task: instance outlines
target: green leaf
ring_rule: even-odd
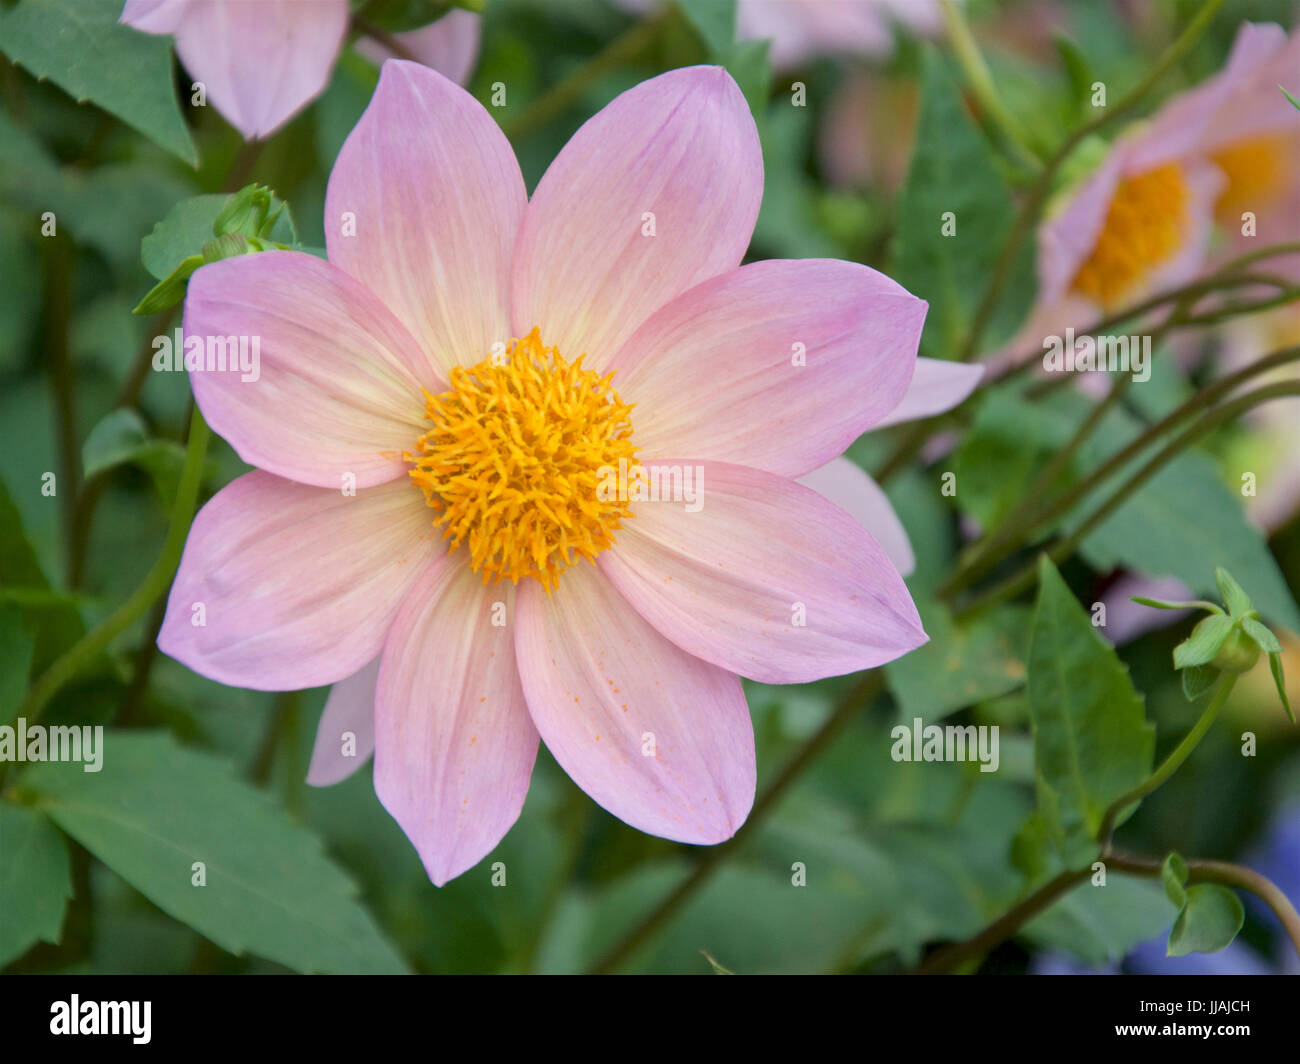
[[[55,822],[160,908],[236,955],[247,950],[302,972],[400,972],[406,967],[356,899],[356,886],[324,854],[318,838],[294,823],[262,793],[235,777],[227,761],[180,746],[166,733],[108,731],[104,737],[103,771],[86,774],[78,764],[46,763],[33,766],[20,781]],[[206,866],[206,886],[192,886],[195,861]]]
[[[31,808],[0,801],[0,914],[0,968],[24,953],[38,940],[54,944],[59,942],[66,901],[72,893],[67,850],[62,837],[46,817]]]
[[[690,0],[679,5],[680,9],[700,36],[714,58],[722,58],[730,55],[735,38],[736,20],[736,0]]]
[[[1149,607],[1164,610],[1172,610],[1179,611],[1191,609],[1202,609],[1214,614],[1222,614],[1223,610],[1216,604],[1205,600],[1194,600],[1181,602],[1155,599],[1145,596],[1130,596],[1130,600]]]
[[[1182,956],[1192,952],[1211,953],[1224,949],[1234,940],[1244,923],[1244,907],[1235,892],[1219,884],[1196,884],[1186,889],[1185,900],[1168,938],[1167,956]]]
[[[12,719],[26,689],[35,647],[35,637],[29,630],[24,620],[23,611],[18,604],[12,601],[0,601],[0,724],[6,724]]]
[[[1184,860],[1177,852],[1170,852],[1162,866],[1161,876],[1165,891],[1167,896],[1177,909],[1181,910],[1186,900],[1186,892],[1185,888],[1189,875],[1188,869]]]
[[[1080,552],[1097,569],[1104,572],[1123,566],[1151,576],[1173,576],[1202,594],[1215,590],[1207,584],[1206,558],[1218,560],[1252,590],[1252,600],[1261,613],[1294,631],[1300,631],[1300,611],[1261,533],[1245,519],[1240,498],[1222,483],[1212,459],[1199,452],[1186,452],[1166,466],[1085,538]],[[1110,491],[1119,482],[1107,481]]]
[[[1015,214],[1013,201],[991,146],[969,118],[956,85],[934,49],[926,47],[922,71],[921,108],[913,155],[898,205],[897,236],[892,252],[891,275],[912,293],[930,302],[922,340],[923,352],[940,357],[953,357],[965,338]],[[1033,287],[1031,242],[1026,242],[987,340],[993,342],[1009,333],[1024,316]],[[955,234],[944,236],[945,216],[951,211]]]
[[[167,280],[184,260],[201,253],[204,246],[215,238],[214,225],[221,213],[234,203],[235,195],[212,194],[192,197],[176,203],[141,242],[141,261],[152,276],[159,281]],[[272,199],[271,211],[281,210],[269,237],[274,241],[290,245],[297,244],[297,236],[288,207],[280,199]],[[258,235],[247,231],[246,236]]]
[[[1234,617],[1240,618],[1254,612],[1254,607],[1248,595],[1227,570],[1221,567],[1215,567],[1215,578],[1221,597],[1229,612]]]
[[[891,690],[898,700],[903,718],[919,716],[931,721],[972,704],[1003,695],[1025,684],[1024,648],[1029,611],[1015,606],[986,613],[958,627],[947,610],[935,602],[918,603],[930,642],[886,666],[885,673]]]
[[[1181,671],[1182,688],[1185,696],[1189,701],[1193,701],[1210,689],[1217,680],[1220,674],[1219,670],[1211,666],[1190,666]]]
[[[1266,654],[1280,654],[1282,648],[1275,634],[1260,622],[1252,617],[1247,617],[1242,622],[1242,628]]]
[[[1208,664],[1214,660],[1220,648],[1231,634],[1235,626],[1234,620],[1225,615],[1219,614],[1209,616],[1200,621],[1193,629],[1189,637],[1175,648],[1173,658],[1176,670]]]
[[[118,22],[123,9],[120,0],[21,0],[14,7],[0,9],[0,48],[13,61],[38,78],[48,78],[79,102],[90,102],[114,115],[193,167],[198,164],[195,149],[181,112],[174,81],[169,38],[141,33]]]
[[[1281,653],[1268,653],[1270,668],[1279,697],[1292,723],[1297,722],[1289,700],[1286,689]]]
[[[1151,770],[1155,730],[1144,719],[1144,704],[1114,650],[1099,637],[1083,607],[1075,599],[1049,558],[1040,559],[1039,592],[1032,628],[1028,664],[1028,687],[1040,808],[1062,853],[1068,857],[1081,854],[1084,842],[1095,838],[1105,811],[1113,801],[1144,780]]]
[[[1168,925],[1168,904],[1159,886],[1147,880],[1115,875],[1108,877],[1104,886],[1095,886],[1089,881],[1078,886],[1025,926],[1023,935],[1039,946],[1069,953],[1088,966],[1097,967],[1118,962],[1138,945],[1162,933]]]
[[[152,478],[164,507],[168,507],[175,495],[184,462],[185,449],[173,441],[150,439],[144,422],[134,409],[120,408],[109,413],[94,426],[83,445],[82,456],[84,475],[86,479],[124,464],[134,464],[147,471]]]

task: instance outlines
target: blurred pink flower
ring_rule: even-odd
[[[440,885],[489,854],[520,813],[540,738],[571,777],[607,810],[644,831],[689,843],[715,843],[732,835],[750,811],[756,778],[752,728],[738,675],[781,684],[877,667],[926,640],[912,601],[886,551],[849,513],[879,520],[879,488],[836,457],[868,427],[944,409],[968,393],[980,371],[915,358],[926,305],[886,277],[860,264],[828,260],[742,262],[758,212],[764,179],[757,131],[739,87],[717,66],[677,69],[626,91],[577,131],[528,198],[512,148],[485,108],[451,81],[415,63],[387,61],[371,104],[339,153],[326,194],[327,261],[283,250],[205,265],[190,280],[183,325],[190,337],[258,336],[261,374],[255,383],[221,371],[192,373],[194,395],[206,418],[256,470],[225,487],[194,520],[158,643],[171,656],[219,682],[268,690],[334,685],[321,722],[309,780],[320,785],[348,776],[374,748],[374,787]],[[699,503],[628,501],[601,493],[607,467],[638,451],[630,465],[698,473]],[[796,481],[821,476],[850,512]],[[340,734],[355,733],[358,757],[343,756]]]
[[[736,37],[742,40],[771,39],[769,55],[773,70],[784,71],[794,69],[821,55],[854,55],[885,58],[894,51],[893,23],[897,23],[918,34],[934,35],[942,30],[942,15],[938,0],[736,0]],[[646,14],[663,6],[663,0],[613,0],[616,6],[635,14]]]
[[[203,83],[208,100],[247,140],[269,137],[324,90],[349,27],[349,0],[127,0],[120,21],[145,33],[173,35],[179,58],[194,81]],[[462,83],[467,78],[478,49],[478,16],[456,10],[428,26],[397,37],[417,58]],[[384,50],[373,44],[367,54],[381,62]]]
[[[1206,267],[1216,217],[1239,225],[1239,211],[1248,208],[1257,212],[1266,242],[1283,238],[1286,193],[1300,168],[1295,149],[1300,117],[1279,93],[1276,82],[1293,75],[1300,58],[1300,38],[1289,39],[1279,26],[1246,23],[1241,27],[1223,71],[1171,100],[1151,120],[1134,126],[1111,147],[1095,171],[1073,190],[1040,228],[1038,236],[1038,293],[1035,307],[1013,348],[1013,354],[1069,327],[1085,326],[1089,321],[1153,293],[1188,283]]]
[[[412,31],[394,34],[395,38],[412,57],[461,85],[467,84],[478,56],[481,37],[481,15],[462,9],[453,9],[433,23]],[[388,58],[398,58],[381,43],[368,38],[363,38],[355,45],[360,53],[380,65]]]

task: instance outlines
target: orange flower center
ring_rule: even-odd
[[[1242,138],[1229,144],[1211,157],[1226,177],[1226,183],[1215,204],[1216,218],[1225,225],[1235,225],[1244,211],[1258,211],[1277,202],[1285,191],[1290,159],[1296,150],[1293,138],[1283,134],[1266,134]]]
[[[611,469],[637,465],[631,440],[630,409],[611,387],[612,373],[602,377],[582,366],[582,357],[568,363],[555,348],[544,347],[536,328],[526,338],[511,340],[503,353],[452,371],[450,391],[426,396],[426,415],[433,426],[404,457],[414,464],[409,476],[423,491],[453,549],[466,543],[470,567],[488,583],[534,577],[550,590],[556,586],[559,574],[582,557],[590,561],[614,543],[613,534],[631,514],[626,503],[600,488]]]
[[[1186,235],[1189,192],[1183,173],[1177,164],[1169,163],[1147,172],[1121,180],[1112,197],[1102,229],[1089,257],[1080,268],[1070,286],[1077,292],[1108,308],[1116,306],[1141,288],[1155,268],[1167,261],[1180,246]]]

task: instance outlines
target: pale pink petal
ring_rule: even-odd
[[[453,9],[431,24],[415,30],[394,34],[395,38],[412,57],[460,85],[466,84],[473,69],[479,50],[481,34],[481,15],[462,9]],[[357,50],[377,64],[396,56],[381,43],[363,36],[356,44]]]
[[[608,368],[618,370],[613,384],[623,399],[636,405],[632,416],[638,447],[646,453],[686,454],[747,465],[794,477],[824,465],[895,407],[909,386],[927,305],[887,277],[863,265],[832,260],[768,260],[737,268],[692,288],[652,315],[618,352]]]
[[[341,149],[329,179],[324,222],[329,259],[369,287],[407,325],[429,365],[443,378],[456,365],[472,365],[489,356],[493,344],[509,340],[508,287],[510,260],[526,204],[526,191],[514,153],[497,124],[473,97],[439,73],[415,63],[392,60],[384,63],[373,99]]]
[[[731,837],[747,817],[753,801],[756,775],[753,729],[738,678],[680,650],[659,634],[625,602],[597,569],[583,562],[561,574],[558,588],[549,596],[534,579],[519,584],[516,647],[521,679],[531,715],[549,751],[579,787],[609,812],[642,831],[683,842],[711,844]]]
[[[377,695],[374,781],[378,797],[415,846],[432,881],[439,886],[473,866],[493,850],[518,817],[526,796],[538,746],[538,735],[526,708],[515,662],[512,634],[514,589],[509,583],[486,587],[468,566],[464,551],[456,551],[428,570],[404,601],[384,650]]]
[[[368,761],[374,749],[374,730],[376,690],[380,661],[377,657],[356,673],[335,683],[329,693],[318,727],[306,782],[317,787],[332,785],[347,778]]]
[[[518,336],[540,326],[543,341],[571,360],[585,354],[587,367],[600,368],[650,313],[692,286],[738,265],[749,243],[762,194],[762,158],[756,127],[743,95],[724,68],[699,66],[670,71],[624,92],[580,128],[548,168],[529,203],[518,244],[512,279],[512,320]]]
[[[901,401],[883,418],[876,424],[877,428],[929,417],[949,410],[961,404],[973,391],[986,371],[984,366],[927,358],[917,358],[915,371]]]
[[[249,140],[269,136],[324,90],[346,33],[349,17],[348,0],[191,0],[175,30],[177,54],[192,78],[205,85],[208,101]]]
[[[841,457],[812,472],[798,478],[799,483],[814,490],[854,518],[882,548],[900,575],[907,577],[915,569],[915,557],[907,533],[882,488],[852,460]]]
[[[170,594],[166,616],[157,642],[161,650],[202,675],[228,685],[265,690],[293,690],[334,683],[353,674],[378,655],[406,591],[443,549],[422,493],[403,480],[356,492],[356,496],[305,486],[258,471],[239,477],[210,500],[195,517]]]
[[[186,341],[203,341],[205,353],[224,338],[247,337],[251,370],[215,368],[189,372],[195,399],[212,428],[226,438],[245,461],[281,476],[322,487],[365,486],[404,476],[407,468],[401,457],[426,430],[422,386],[440,387],[426,376],[409,334],[370,292],[338,268],[302,252],[272,251],[226,259],[200,268],[190,280],[183,318]],[[256,341],[259,358],[250,358]]]
[[[152,34],[172,34],[179,24],[191,0],[127,0],[124,9],[119,18],[119,22],[129,25],[140,31]]]
[[[647,467],[691,469],[699,507],[690,502],[634,501],[614,548],[599,555],[597,566],[640,614],[678,646],[727,670],[768,684],[805,682],[882,665],[921,645],[927,638],[907,588],[884,551],[858,522],[813,490],[771,473],[721,463],[642,459]]]

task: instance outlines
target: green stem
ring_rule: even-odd
[[[1098,833],[1102,860],[1109,854],[1113,832],[1119,819],[1125,811],[1162,786],[1187,759],[1207,733],[1230,695],[1237,678],[1235,673],[1223,672],[1216,682],[1211,700],[1192,728],[1156,769],[1140,784],[1114,801],[1105,812]]]
[[[1245,866],[1217,860],[1192,859],[1187,861],[1190,883],[1215,883],[1248,891],[1268,905],[1280,922],[1298,956],[1300,956],[1300,914],[1285,893],[1267,877]],[[1130,874],[1152,877],[1161,877],[1164,862],[1113,852],[1106,861],[1108,867]]]
[[[1051,192],[1054,179],[1061,166],[1082,142],[1143,103],[1156,85],[1188,52],[1207,27],[1225,0],[1206,0],[1195,16],[1140,83],[1113,106],[1106,109],[1092,121],[1076,128],[1046,163],[1019,212],[997,262],[988,288],[977,310],[965,342],[957,358],[968,362],[975,354],[990,322],[1019,253],[1024,238],[1033,228]]]
[[[175,573],[195,510],[209,437],[208,428],[196,406],[192,416],[185,460],[162,551],[142,583],[121,606],[56,660],[27,692],[13,719],[24,716],[30,723],[38,719],[53,696],[113,640],[147,612],[156,599],[167,590]]]
[[[631,956],[654,932],[674,915],[709,879],[725,858],[731,855],[744,840],[750,836],[787,790],[849,721],[883,690],[883,677],[879,669],[864,673],[859,681],[846,695],[817,732],[804,743],[757,799],[749,816],[733,838],[724,843],[702,851],[696,868],[592,967],[592,974],[611,973]]]
[[[659,37],[666,18],[662,15],[636,23],[572,73],[561,80],[525,107],[516,118],[502,122],[502,127],[508,138],[515,139],[525,135],[561,114],[577,102],[588,87],[601,77],[641,56]]]
[[[1048,551],[1049,557],[1058,564],[1071,553],[1088,534],[1106,519],[1149,479],[1195,440],[1223,422],[1269,400],[1300,395],[1300,382],[1285,382],[1259,388],[1210,412],[1186,430],[1143,466],[1120,488],[1068,535]],[[955,616],[960,619],[1014,596],[1033,585],[1038,569],[1037,562],[1031,561],[1011,576],[963,607]]]
[[[1025,129],[1003,101],[967,22],[963,8],[953,0],[940,0],[947,33],[953,52],[965,75],[966,81],[986,114],[1000,129],[1005,139],[1014,149],[1018,161],[1036,173],[1042,168],[1042,162],[1032,145]]]

